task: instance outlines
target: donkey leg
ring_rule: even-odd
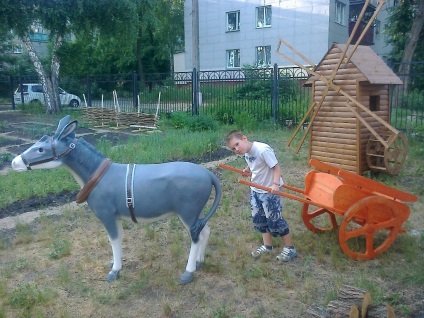
[[[188,260],[186,268],[186,271],[182,274],[180,276],[179,280],[181,284],[187,284],[191,282],[193,278],[193,273],[195,272],[196,268],[196,261],[199,250],[199,246],[200,246],[199,242],[195,243],[192,241]]]
[[[122,247],[123,231],[122,222],[119,218],[116,222],[116,226],[115,231],[109,232],[108,229],[109,236],[109,240],[112,248],[113,258],[111,265],[111,270],[106,277],[107,281],[112,282],[119,278],[119,274],[122,267]]]
[[[204,228],[202,230],[199,237],[199,250],[197,255],[196,266],[196,270],[199,270],[201,267],[201,265],[204,261],[206,248],[210,234],[210,227],[206,224]]]

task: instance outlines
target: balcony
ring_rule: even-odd
[[[49,37],[48,34],[40,33],[33,33],[29,35],[31,42],[36,42],[47,43],[49,41]]]
[[[360,45],[373,45],[374,43],[374,25],[371,25],[362,39],[360,43]],[[361,21],[352,39],[352,43],[356,43],[359,37],[362,33],[366,26],[366,23]],[[352,34],[356,21],[349,21],[349,36]]]

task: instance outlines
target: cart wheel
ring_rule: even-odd
[[[384,156],[384,160],[385,166],[387,170],[390,174],[394,174],[398,173],[404,162],[406,158],[407,150],[407,139],[403,133],[399,132],[398,135],[391,136],[389,140],[389,148],[385,149]]]
[[[338,225],[334,214],[327,210],[328,209],[320,208],[309,211],[310,207],[315,208],[314,206],[304,202],[302,212],[302,218],[304,223],[308,229],[316,233],[323,233],[334,229],[338,227]],[[325,217],[324,214],[327,214],[328,218]],[[313,223],[312,219],[315,219]]]
[[[406,220],[394,201],[378,196],[371,196],[362,199],[351,206],[345,213],[339,229],[339,244],[346,255],[353,259],[364,260],[369,260],[388,249],[395,239],[401,229],[402,223]]]

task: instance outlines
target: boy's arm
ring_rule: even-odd
[[[270,192],[273,194],[277,193],[280,189],[281,168],[278,163],[272,168],[273,172],[273,183],[271,187],[272,191]]]

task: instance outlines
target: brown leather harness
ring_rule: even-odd
[[[112,163],[111,159],[105,158],[102,162],[93,174],[92,174],[87,182],[79,192],[76,197],[76,203],[82,203],[86,201],[89,195],[98,183],[102,177],[106,172]],[[135,164],[128,164],[127,168],[126,181],[126,204],[130,211],[131,218],[134,223],[138,223],[138,222],[135,216],[134,209],[133,182],[135,170]]]
[[[79,192],[76,197],[76,202],[78,203],[82,203],[86,201],[89,195],[94,188],[108,169],[112,162],[109,158],[105,158],[100,165],[96,171],[92,174],[87,182],[82,188]]]

